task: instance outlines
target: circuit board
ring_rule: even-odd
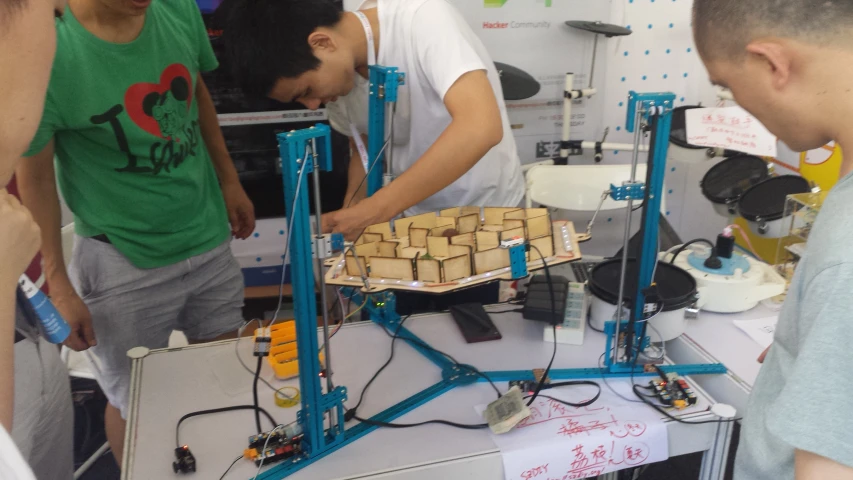
[[[249,437],[249,446],[244,453],[244,457],[253,460],[257,466],[262,463],[266,465],[278,462],[292,457],[301,453],[301,445],[302,435],[288,439],[285,433],[274,432],[271,434],[264,433]]]
[[[655,395],[662,405],[680,410],[696,404],[697,397],[686,381],[676,374],[672,373],[666,374],[658,370],[661,380],[654,380],[650,381],[650,387],[654,389]]]

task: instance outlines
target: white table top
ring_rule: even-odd
[[[171,478],[176,420],[190,411],[251,403],[252,376],[237,363],[233,341],[177,349],[153,351],[141,361],[141,388],[133,400],[139,406],[138,417],[129,419],[134,445],[125,449],[133,461],[125,476],[134,480]],[[399,478],[502,478],[502,462],[488,431],[459,430],[434,424],[410,429],[379,429],[290,477],[295,480],[356,479],[384,472],[389,475],[420,470],[423,474],[399,474]],[[517,313],[492,316],[504,340],[467,345],[449,315],[413,316],[405,325],[427,343],[485,371],[543,368],[549,361],[553,346],[542,339],[543,324],[522,319]],[[181,427],[180,442],[189,446],[199,463],[196,478],[217,479],[246,447],[248,436],[254,434],[253,414],[246,410],[190,419]],[[332,341],[334,381],[348,388],[348,405],[353,407],[365,383],[389,357],[391,339],[375,324],[361,323],[343,327]],[[439,369],[408,345],[397,342],[394,361],[372,385],[358,414],[370,416],[441,380]],[[482,423],[473,407],[493,401],[496,393],[486,383],[457,388],[398,419],[403,423],[438,418],[464,423]],[[668,423],[671,456],[710,449],[715,426]],[[594,367],[604,349],[604,336],[587,330],[585,346],[559,345],[554,368]],[[261,384],[259,392],[261,405],[281,424],[294,420],[298,408],[283,409],[275,406],[271,391]],[[478,460],[477,476],[424,473],[437,464],[463,465]],[[248,460],[240,460],[226,479],[251,479],[257,470]],[[248,364],[253,365],[250,341],[242,340],[238,346]],[[702,411],[711,402],[698,387]],[[298,383],[273,381],[275,386]],[[269,379],[270,373],[265,363],[263,373]],[[266,419],[262,418],[264,428],[268,427]],[[503,391],[507,384],[497,384]],[[710,418],[706,412],[700,419]]]

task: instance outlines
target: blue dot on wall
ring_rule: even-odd
[[[669,25],[669,28],[673,28],[674,26],[673,22],[672,24],[671,22]]]
[[[688,76],[688,73],[684,73],[683,76],[685,78],[689,77]]]
[[[671,189],[667,191],[669,192],[667,193],[672,194],[673,192],[673,190]]]
[[[668,54],[672,53],[671,52],[671,49],[667,49],[666,52]]]
[[[626,50],[624,53],[624,56],[628,56],[629,54],[628,50],[627,52]]]
[[[681,97],[680,100],[682,102],[686,101],[685,100],[685,97]]]
[[[691,53],[692,52],[692,48],[687,48],[687,53]]]
[[[628,25],[625,27],[629,30],[631,30],[631,25]]]
[[[668,77],[668,74],[664,74],[663,77],[665,79],[669,78]]]
[[[671,172],[675,172],[676,170],[675,166],[674,168],[673,166],[671,169]]]
[[[617,126],[616,129],[616,131],[621,131],[621,126]]]
[[[621,80],[623,82],[627,81],[626,80],[626,77],[622,77]]]
[[[284,230],[280,230],[279,233],[279,235],[283,235],[285,234]]]
[[[649,24],[648,27],[648,29],[652,29],[653,28],[653,24]]]
[[[260,236],[259,233],[255,232],[253,236],[256,238],[258,238]]]
[[[612,218],[608,218],[607,220],[608,222],[612,222]]]
[[[666,214],[668,216],[670,216],[671,212],[669,211],[667,211]]]
[[[646,50],[645,53],[645,55],[649,55],[650,54],[650,50]]]
[[[616,149],[614,152],[614,155],[618,155],[619,153],[618,149],[617,151]]]
[[[262,258],[261,257],[257,257],[256,260],[256,262],[261,262],[262,260]]]
[[[646,74],[645,76],[644,74],[642,77],[642,80],[646,80],[647,78]]]
[[[624,104],[625,103],[620,101],[618,104],[619,107],[622,107]]]

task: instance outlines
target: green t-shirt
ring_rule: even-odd
[[[147,11],[144,27],[136,40],[120,45],[100,40],[83,27],[70,10],[56,23],[58,42],[43,118],[28,155],[37,154],[55,137],[57,179],[65,201],[74,214],[76,232],[84,238],[103,234],[138,268],[153,268],[169,265],[213,249],[228,239],[230,231],[221,188],[200,130],[195,86],[200,72],[214,70],[218,65],[196,3],[192,0],[153,0]]]

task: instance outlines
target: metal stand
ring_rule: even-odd
[[[308,129],[279,135],[287,211],[292,213],[294,231],[289,245],[292,266],[302,408],[296,417],[304,432],[302,453],[271,468],[257,477],[263,480],[282,479],[369,433],[379,427],[363,422],[344,430],[344,404],[347,390],[327,382],[327,392],[323,393],[321,382],[323,371],[319,363],[316,324],[316,296],[314,290],[314,267],[306,192],[302,191],[295,198],[297,181],[303,173],[331,168],[329,127],[319,125]],[[613,198],[630,201],[644,198],[642,255],[639,261],[639,280],[631,315],[627,321],[607,322],[606,362],[605,368],[551,369],[550,376],[553,380],[576,379],[649,377],[658,375],[637,364],[637,357],[650,340],[645,335],[645,292],[651,284],[656,260],[659,212],[674,94],[637,94],[631,91],[628,124],[628,131],[635,131],[643,119],[651,124],[652,136],[647,187],[633,179],[619,187],[611,186]],[[382,423],[390,422],[458,386],[486,381],[535,380],[532,370],[485,372],[479,376],[472,367],[455,364],[433,350],[409,330],[400,326],[401,318],[396,312],[396,299],[393,293],[354,292],[356,302],[367,302],[364,307],[373,322],[396,333],[399,339],[406,342],[435,364],[442,371],[442,381],[375,415],[369,420]],[[686,375],[727,373],[723,364],[661,365],[663,372]],[[371,67],[371,84],[380,85],[378,76],[383,69]],[[307,148],[311,148],[314,162],[303,162]],[[371,110],[371,132],[376,131],[378,121]],[[328,428],[323,424],[326,415],[333,419]],[[371,109],[380,100],[378,96],[371,99]],[[376,135],[371,135],[371,148],[375,148]],[[624,355],[617,355],[623,345]],[[373,161],[380,161],[381,154]]]
[[[397,67],[387,67],[372,65],[369,69],[369,116],[368,155],[370,160],[368,168],[367,189],[367,195],[370,196],[391,181],[393,177],[392,163],[393,159],[393,118],[398,96],[398,86],[405,83],[405,74],[398,71]],[[387,111],[390,106],[392,120],[386,133],[386,123]],[[385,172],[374,167],[385,164]]]

